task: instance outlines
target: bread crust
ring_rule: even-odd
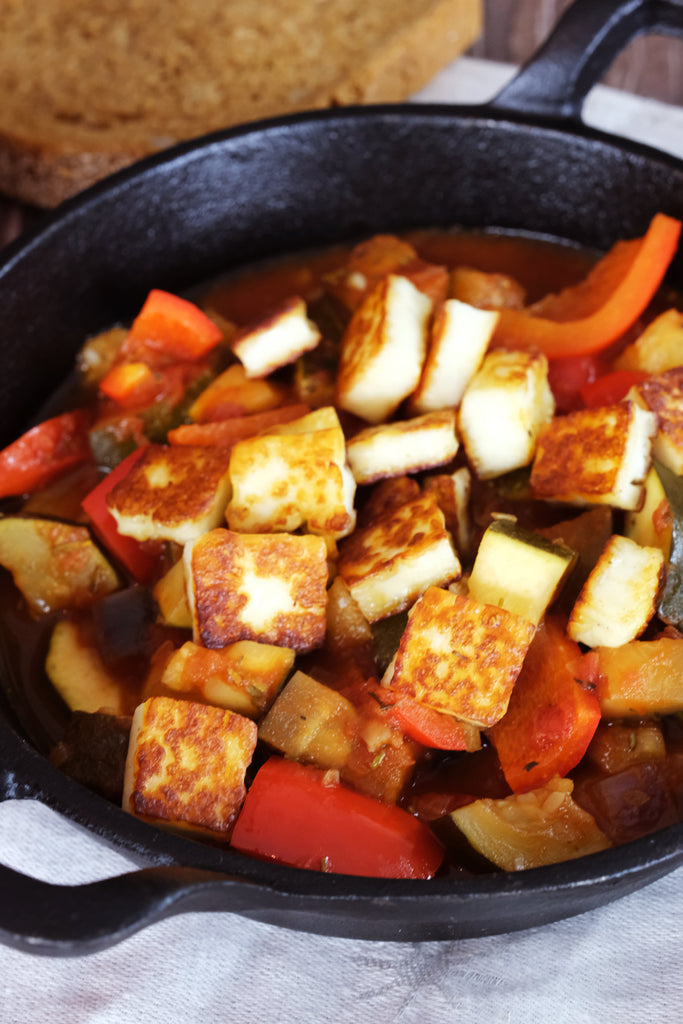
[[[383,0],[369,4],[356,0],[331,0],[303,5],[300,0],[277,0],[271,5],[255,5],[249,0],[196,0],[191,6],[180,0],[114,0],[43,0],[38,11],[29,12],[25,3],[10,0],[0,50],[0,192],[35,206],[51,207],[116,170],[172,144],[236,124],[303,110],[350,104],[402,101],[425,85],[439,69],[467,49],[481,31],[482,0]]]

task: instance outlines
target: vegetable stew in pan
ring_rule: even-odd
[[[0,549],[3,641],[15,684],[32,696],[27,732],[62,770],[138,817],[267,859],[320,871],[414,878],[515,870],[567,860],[648,834],[683,818],[683,585],[683,312],[662,281],[679,242],[680,222],[657,214],[642,238],[620,241],[603,257],[527,237],[436,231],[374,236],[356,245],[245,270],[186,298],[153,289],[133,322],[84,340],[74,374],[36,425],[0,453]]]

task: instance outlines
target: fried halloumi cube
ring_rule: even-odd
[[[123,809],[154,824],[227,838],[245,796],[245,773],[251,761],[257,740],[257,728],[254,722],[240,715],[214,707],[166,697],[153,697],[138,706],[134,713],[124,778]]]
[[[643,547],[628,538],[615,534],[609,540],[599,560],[587,579],[571,612],[567,629],[568,634],[573,640],[591,647],[617,647],[637,638],[644,630],[655,613],[660,590],[664,581],[665,569],[664,556],[659,548]]]
[[[403,400],[413,392],[419,383],[426,351],[428,323],[432,306],[431,300],[407,278],[391,274],[380,282],[355,312],[343,337],[337,384],[337,405],[371,423],[378,423],[389,418]]]
[[[429,587],[412,608],[395,657],[392,676],[387,682],[394,690],[405,693],[427,706],[483,728],[491,726],[503,716],[535,630],[533,623],[515,614],[436,587]]]
[[[553,419],[539,436],[530,482],[532,493],[536,498],[578,505],[606,504],[627,510],[639,509],[644,499],[646,477],[650,466],[652,444],[657,428],[657,419],[655,415],[642,409],[633,401],[611,406],[580,410]]]
[[[554,400],[548,381],[548,361],[541,353],[494,350],[486,355],[480,369],[471,379],[465,390],[460,407],[459,425],[461,437],[471,464],[480,479],[489,479],[529,464],[533,458],[538,435],[541,429],[553,417]]]
[[[436,312],[430,332],[427,356],[419,384],[410,399],[411,411],[421,413],[458,406],[467,385],[474,374],[480,367],[499,318],[498,311],[484,310],[455,299],[449,299]]]
[[[172,652],[162,671],[159,683],[160,687],[169,691],[171,696],[183,696],[220,707],[256,719],[260,718],[271,705],[293,666],[295,653],[292,649],[244,640],[218,649],[208,649],[189,641]]]
[[[246,532],[291,532],[305,525],[310,532],[338,539],[353,531],[356,519],[354,506],[355,482],[346,461],[345,438],[335,410],[328,407],[313,412],[298,420],[237,443],[233,449],[230,461],[231,499],[226,510],[226,519],[231,529]]]
[[[451,474],[437,474],[424,479],[424,490],[432,491],[445,518],[445,525],[452,537],[459,556],[466,559],[469,555],[472,542],[472,525],[469,507],[472,485],[472,476],[468,467],[462,466]]]
[[[519,527],[514,520],[500,519],[494,521],[485,531],[479,546],[469,580],[469,593],[475,600],[507,609],[537,625],[576,562],[576,553],[560,543],[551,541],[531,531]]]
[[[658,427],[652,450],[653,457],[662,463],[677,475],[683,475],[683,366],[679,366],[654,377],[649,378],[632,389],[629,396],[634,398],[641,406],[657,416]]]
[[[181,446],[168,446],[152,444],[146,447],[126,477],[119,481],[107,495],[107,506],[115,519],[120,533],[141,540],[168,540],[183,545],[221,523],[230,494],[229,467],[229,452],[219,447]]]
[[[347,441],[347,456],[356,484],[368,484],[383,478],[413,473],[443,465],[455,458],[459,445],[456,433],[456,418],[454,410],[443,410],[401,421],[366,428]]]
[[[673,308],[662,313],[651,322],[634,342],[626,347],[614,363],[615,370],[636,370],[651,374],[659,374],[683,364],[683,313]]]
[[[210,648],[224,647],[240,640],[253,640],[303,652],[320,646],[324,640],[326,619],[327,550],[324,540],[318,537],[283,534],[240,534],[224,529],[216,529],[202,536],[184,550],[185,572],[193,621],[194,642]]]
[[[445,585],[460,576],[461,566],[444,525],[444,518],[433,494],[426,492],[398,507],[391,507],[358,529],[340,545],[338,572],[369,622],[374,622],[408,608],[425,588],[431,585]]]
[[[320,331],[314,322],[308,318],[306,304],[300,297],[290,297],[273,310],[267,318],[256,325],[242,331],[233,343],[233,351],[240,360],[249,378],[266,376],[278,368],[293,362],[302,354],[316,347],[321,337]]]

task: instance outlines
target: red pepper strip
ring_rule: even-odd
[[[502,310],[493,343],[511,348],[537,348],[551,358],[583,355],[602,350],[619,338],[637,319],[649,304],[660,285],[677,248],[681,229],[680,221],[660,213],[655,215],[645,235],[639,239],[618,242],[596,265],[584,281],[536,304],[533,310]]]
[[[180,359],[195,360],[206,354],[220,342],[222,335],[220,328],[195,304],[174,294],[154,288],[149,294],[140,312],[132,324],[124,345],[127,350],[136,351],[138,344]]]
[[[126,477],[145,448],[139,448],[128,456],[97,485],[82,501],[82,506],[89,518],[94,532],[98,538],[136,580],[142,584],[149,584],[159,576],[161,565],[160,561],[161,545],[139,542],[133,538],[119,533],[116,521],[107,506],[106,499],[108,494],[118,482]]]
[[[590,408],[613,405],[624,399],[633,385],[638,384],[649,376],[646,372],[634,370],[618,370],[603,375],[591,382],[586,384],[581,388],[580,393],[585,407]]]
[[[259,770],[248,792],[232,835],[231,846],[245,853],[297,867],[371,877],[430,878],[435,874],[444,856],[443,847],[427,825],[398,807],[381,803],[336,783],[325,784],[326,773],[319,769],[272,756]]]
[[[284,424],[302,417],[311,411],[307,404],[295,404],[245,416],[239,416],[220,421],[203,423],[184,424],[168,432],[168,442],[173,445],[230,446],[240,440],[256,436],[260,432],[273,426]]]
[[[89,416],[84,410],[72,411],[46,420],[32,428],[0,452],[0,498],[32,492],[47,484],[67,470],[92,458],[88,437]]]
[[[507,783],[514,792],[522,792],[542,786],[556,775],[564,777],[582,758],[600,720],[600,707],[597,696],[582,685],[583,657],[579,646],[568,638],[560,622],[548,618],[535,635],[514,688],[506,715],[487,732],[498,755]]]
[[[448,750],[463,750],[472,751],[478,749],[481,745],[479,730],[474,726],[459,721],[451,715],[445,714],[418,702],[410,696],[397,693],[385,687],[379,687],[372,693],[387,710],[388,716],[408,737],[429,748]]]

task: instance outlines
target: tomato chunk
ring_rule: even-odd
[[[178,359],[198,359],[216,346],[223,336],[220,328],[195,304],[174,294],[158,289],[152,289],[131,327],[125,344],[134,348],[137,343],[155,350],[159,350]]]
[[[232,835],[232,846],[245,853],[297,867],[372,877],[431,878],[445,856],[442,845],[427,825],[400,808],[383,804],[336,783],[326,784],[326,773],[316,768],[272,756],[259,770],[249,790]]]
[[[0,452],[0,497],[25,494],[37,490],[68,470],[92,458],[88,437],[89,416],[84,410],[67,412],[44,421],[28,431]]]
[[[513,792],[522,792],[543,786],[554,776],[564,777],[582,758],[600,720],[600,707],[597,697],[581,685],[582,654],[579,647],[567,637],[559,621],[548,619],[537,631],[513,690],[508,710],[503,718],[489,730],[488,735],[495,747],[506,779]]]

